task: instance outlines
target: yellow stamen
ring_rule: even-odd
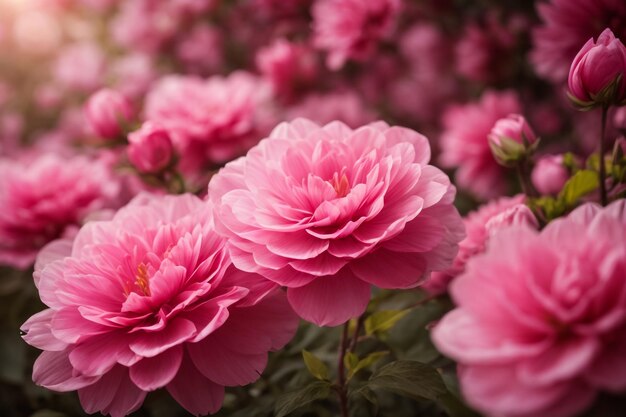
[[[144,263],[140,263],[137,267],[136,284],[145,296],[150,296],[150,292],[149,281],[148,273],[146,265]]]

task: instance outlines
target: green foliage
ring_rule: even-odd
[[[365,320],[365,329],[367,335],[371,335],[377,332],[382,332],[390,330],[393,326],[407,314],[410,310],[406,309],[404,310],[387,310],[375,312]]]
[[[278,397],[275,408],[275,417],[283,417],[303,406],[308,404],[314,401],[327,398],[333,389],[330,383],[326,381],[314,381],[304,387],[284,394]]]
[[[581,198],[597,189],[599,185],[599,177],[597,172],[592,170],[580,170],[568,180],[559,194],[558,199],[562,201],[567,208],[572,208],[576,206]]]
[[[373,365],[377,363],[381,359],[390,353],[386,351],[380,351],[378,352],[374,352],[369,354],[362,359],[359,360],[357,356],[350,352],[347,354],[345,359],[346,363],[346,367],[348,370],[348,380],[350,380],[356,373]]]
[[[424,399],[437,400],[448,392],[441,376],[433,367],[416,361],[411,361],[399,360],[388,364],[382,367],[371,376],[368,382],[368,387],[374,390],[380,390],[389,391],[399,395],[419,400]]]
[[[309,351],[303,350],[302,355],[306,366],[308,370],[315,378],[320,380],[327,381],[329,373],[328,368],[322,361]]]

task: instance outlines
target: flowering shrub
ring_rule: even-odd
[[[0,416],[5,417],[141,416],[320,417],[622,417],[626,402],[624,275],[626,175],[626,3],[622,0],[535,0],[526,2],[371,0],[0,0]]]

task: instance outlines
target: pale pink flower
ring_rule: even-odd
[[[315,79],[318,72],[317,61],[317,57],[311,49],[305,45],[291,42],[283,38],[275,39],[272,44],[258,51],[256,58],[256,64],[262,75],[268,79],[275,93],[289,101],[294,97],[299,90],[311,84]]]
[[[473,258],[467,265],[465,273],[452,283],[451,294],[458,307],[445,316],[434,329],[433,340],[440,351],[457,361],[462,391],[469,404],[488,415],[508,417],[567,417],[577,415],[589,406],[599,391],[623,393],[626,388],[626,361],[623,354],[626,342],[626,201],[619,200],[605,208],[589,203],[577,209],[566,218],[555,220],[540,232],[524,227],[512,227],[499,233],[491,239],[485,254]]]
[[[68,158],[53,154],[42,154],[20,159],[4,159],[0,160],[0,236],[0,263],[20,268],[26,268],[32,265],[39,250],[47,243],[64,235],[68,228],[78,225],[89,213],[115,204],[119,186],[107,167],[93,160],[80,156]]]
[[[145,110],[146,118],[159,124],[169,131],[177,149],[183,158],[199,160],[204,163],[221,163],[243,154],[270,130],[274,121],[269,111],[271,95],[269,86],[258,78],[246,72],[235,72],[227,77],[214,76],[205,80],[200,78],[179,76],[168,76],[161,79],[150,92],[146,99]]]
[[[583,45],[591,38],[597,38],[604,29],[608,27],[622,40],[626,39],[626,3],[622,0],[553,0],[537,4],[538,12],[544,23],[533,30],[533,48],[530,57],[537,73],[541,76],[554,82],[562,82],[567,80],[569,68],[574,58]]]
[[[209,198],[215,205],[218,231],[228,237],[233,263],[240,269],[258,273],[275,282],[287,287],[287,296],[292,306],[301,317],[318,325],[335,326],[363,313],[369,301],[371,285],[383,288],[410,288],[419,285],[432,271],[445,269],[451,264],[464,233],[460,216],[452,204],[456,190],[443,172],[429,164],[430,149],[427,139],[415,131],[378,122],[353,130],[338,121],[322,127],[304,118],[288,123],[282,123],[244,157],[228,164],[209,183]]]
[[[110,75],[113,80],[115,89],[130,98],[136,98],[143,97],[158,76],[155,64],[149,55],[138,53],[132,53],[123,56],[111,63]]]
[[[54,67],[54,75],[56,81],[67,88],[82,92],[92,92],[102,85],[104,80],[105,68],[105,57],[103,52],[97,44],[84,41],[86,42],[78,43],[65,47],[59,54]]]
[[[521,113],[521,106],[517,94],[512,91],[497,92],[493,91],[488,91],[483,94],[480,101],[463,105],[454,105],[448,108],[443,117],[443,124],[444,130],[440,139],[440,143],[442,150],[440,161],[443,166],[450,168],[458,168],[455,176],[458,186],[471,192],[476,196],[482,199],[488,199],[503,194],[506,188],[505,169],[496,162],[489,147],[488,136],[495,123],[500,119],[512,113]]]
[[[288,108],[286,115],[286,120],[293,120],[299,118],[306,118],[323,125],[335,120],[338,120],[353,128],[372,122],[378,118],[372,110],[368,108],[364,100],[357,93],[352,90],[345,90],[343,91],[335,91],[323,94],[313,93],[308,95],[300,102]]]
[[[489,239],[499,231],[513,225],[526,225],[534,228],[538,228],[537,220],[529,209],[524,205],[525,195],[518,195],[514,197],[503,197],[484,204],[475,211],[470,212],[463,220],[467,236],[459,244],[459,250],[451,268],[444,271],[434,272],[431,277],[423,286],[429,293],[440,294],[446,292],[448,285],[455,277],[464,272],[465,266],[470,259],[485,251]]]
[[[223,239],[214,232],[211,210],[207,203],[192,195],[158,197],[142,194],[108,220],[88,222],[78,233],[74,241],[61,240],[48,245],[38,257],[34,275],[41,299],[49,308],[31,317],[22,327],[26,342],[44,351],[34,363],[33,378],[37,384],[56,391],[77,391],[82,405],[88,413],[100,412],[115,417],[127,415],[141,406],[147,393],[163,387],[187,410],[196,416],[214,413],[221,407],[225,386],[245,385],[258,379],[266,365],[268,351],[279,349],[292,338],[298,323],[282,292],[272,283],[254,274],[242,273],[231,266]]]
[[[555,195],[559,193],[570,176],[570,173],[568,169],[563,163],[563,155],[545,155],[538,160],[531,173],[531,180],[534,187],[542,194],[551,195]]]
[[[317,0],[312,7],[314,38],[313,42],[317,48],[328,51],[327,66],[334,70],[341,68],[347,60],[365,60],[373,54],[379,42],[389,36],[393,30],[401,7],[401,0]]]

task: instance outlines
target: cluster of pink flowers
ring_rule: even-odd
[[[150,404],[149,391],[166,390],[188,413],[202,415],[280,391],[277,381],[296,369],[269,354],[288,345],[302,318],[306,329],[344,325],[338,370],[327,371],[305,359],[317,385],[338,396],[342,417],[360,400],[354,385],[376,383],[378,366],[360,335],[388,345],[388,361],[407,356],[384,330],[372,329],[376,313],[386,309],[418,309],[438,301],[441,313],[428,328],[441,355],[429,365],[449,370],[455,361],[463,401],[488,417],[576,417],[608,394],[626,393],[626,285],[626,20],[624,0],[539,0],[523,3],[386,0],[0,0],[0,273],[31,276],[46,309],[29,318],[19,316],[25,342],[43,351],[32,367],[34,383],[58,392],[76,391],[85,412],[122,417]],[[324,356],[338,344],[328,329],[316,329]],[[243,401],[238,388],[225,402],[227,388],[256,384]],[[17,389],[21,404],[38,404],[28,391]],[[257,381],[264,370],[279,367],[281,376]],[[32,280],[24,279],[19,290],[33,295]],[[403,414],[384,401],[384,415]],[[304,347],[305,334],[284,357]]]

